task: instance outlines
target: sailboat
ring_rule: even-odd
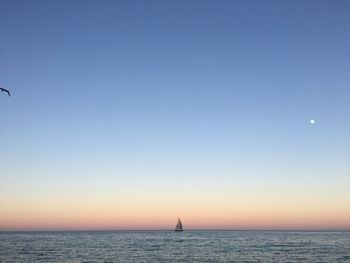
[[[182,223],[179,217],[175,228],[176,233],[177,232],[179,232],[183,231]]]

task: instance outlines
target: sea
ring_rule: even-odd
[[[282,231],[185,231],[181,232],[167,231],[88,231],[84,232],[73,231],[69,232],[0,232],[0,262],[4,263],[23,262],[107,262],[215,262],[325,262],[329,263],[342,262],[350,262],[350,232]]]

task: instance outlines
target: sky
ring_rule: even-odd
[[[344,1],[130,1],[34,1],[0,0],[0,86],[10,89],[11,97],[0,92],[0,230],[143,229],[174,229],[178,216],[182,219],[185,229],[350,229],[350,62],[350,1]]]

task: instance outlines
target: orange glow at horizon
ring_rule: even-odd
[[[345,208],[345,204],[331,207],[320,207],[310,203],[298,204],[289,203],[284,206],[280,204],[248,201],[243,205],[228,202],[216,204],[215,202],[190,202],[185,208],[174,202],[167,205],[161,201],[125,205],[121,202],[99,203],[89,203],[84,206],[72,203],[67,205],[59,204],[44,205],[40,206],[34,204],[22,206],[1,207],[0,230],[59,230],[140,229],[173,229],[178,215],[182,219],[185,229],[309,229],[350,229],[350,212]]]

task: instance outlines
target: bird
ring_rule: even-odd
[[[3,92],[7,92],[8,96],[11,96],[10,93],[7,89],[3,88],[0,87],[0,91]]]

